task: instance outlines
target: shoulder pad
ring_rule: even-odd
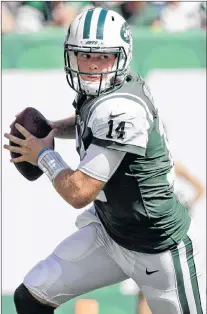
[[[122,94],[116,94],[107,96],[99,100],[94,104],[92,112],[89,115],[88,126],[92,131],[93,137],[102,141],[109,141],[120,146],[118,150],[124,150],[123,147],[128,145],[146,148],[148,137],[148,131],[153,122],[153,118],[147,106],[141,98],[124,93]],[[105,147],[106,145],[102,142]]]

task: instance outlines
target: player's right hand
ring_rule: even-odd
[[[34,165],[37,165],[38,156],[41,150],[45,149],[46,148],[52,148],[53,144],[52,144],[54,136],[55,130],[57,129],[52,129],[48,135],[46,137],[42,138],[38,138],[33,135],[21,125],[19,123],[15,123],[15,127],[24,137],[24,139],[18,137],[11,134],[5,133],[4,135],[7,139],[16,144],[18,144],[18,147],[13,145],[9,145],[5,144],[3,147],[11,152],[18,153],[21,155],[18,157],[13,158],[9,161],[16,163],[25,161],[30,163]]]

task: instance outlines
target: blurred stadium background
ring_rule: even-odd
[[[206,2],[159,1],[145,2],[117,2],[25,1],[1,2],[2,34],[2,132],[8,132],[10,123],[14,120],[15,114],[28,106],[36,107],[50,120],[61,119],[70,115],[73,110],[71,105],[74,94],[67,85],[64,74],[63,43],[68,25],[78,13],[91,7],[98,6],[111,8],[122,14],[132,27],[134,40],[134,50],[132,68],[146,78],[165,122],[174,158],[182,162],[199,180],[205,187],[206,181]],[[3,151],[2,158],[3,193],[2,224],[2,314],[16,314],[12,299],[13,290],[22,282],[24,274],[34,265],[49,254],[59,242],[76,230],[75,223],[76,216],[81,212],[73,209],[57,195],[46,177],[42,177],[36,182],[27,182],[9,162],[8,153]],[[57,310],[58,314],[76,313],[81,314],[137,314],[137,304],[136,289],[131,285],[122,285],[118,284],[98,290],[82,296],[64,305]],[[198,226],[198,233],[205,251],[206,231],[206,201],[204,196],[194,207],[192,213]],[[56,147],[63,157],[75,168],[78,163],[78,156],[75,151],[75,141],[56,140]],[[193,192],[192,187],[179,178],[176,182],[187,200]]]

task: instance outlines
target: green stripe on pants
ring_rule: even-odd
[[[103,39],[103,33],[104,25],[107,13],[108,13],[108,10],[104,9],[102,9],[99,15],[99,17],[97,27],[96,38],[99,39]]]
[[[88,39],[90,34],[90,29],[92,17],[94,11],[93,9],[89,9],[87,13],[85,19],[83,31],[83,39]]]
[[[191,239],[187,236],[183,241],[185,245],[186,251],[187,261],[189,269],[191,282],[192,288],[196,306],[197,312],[197,314],[203,314],[201,303],[199,288],[198,283],[196,269],[193,254],[193,248]]]
[[[172,257],[175,271],[177,284],[178,295],[179,299],[183,314],[190,314],[189,306],[188,303],[185,290],[183,275],[181,265],[178,248],[171,251],[171,253]]]

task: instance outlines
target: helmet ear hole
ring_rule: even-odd
[[[132,77],[129,73],[126,78],[126,81],[129,82],[132,80]]]
[[[113,15],[112,17],[112,21],[114,21],[115,20]]]

